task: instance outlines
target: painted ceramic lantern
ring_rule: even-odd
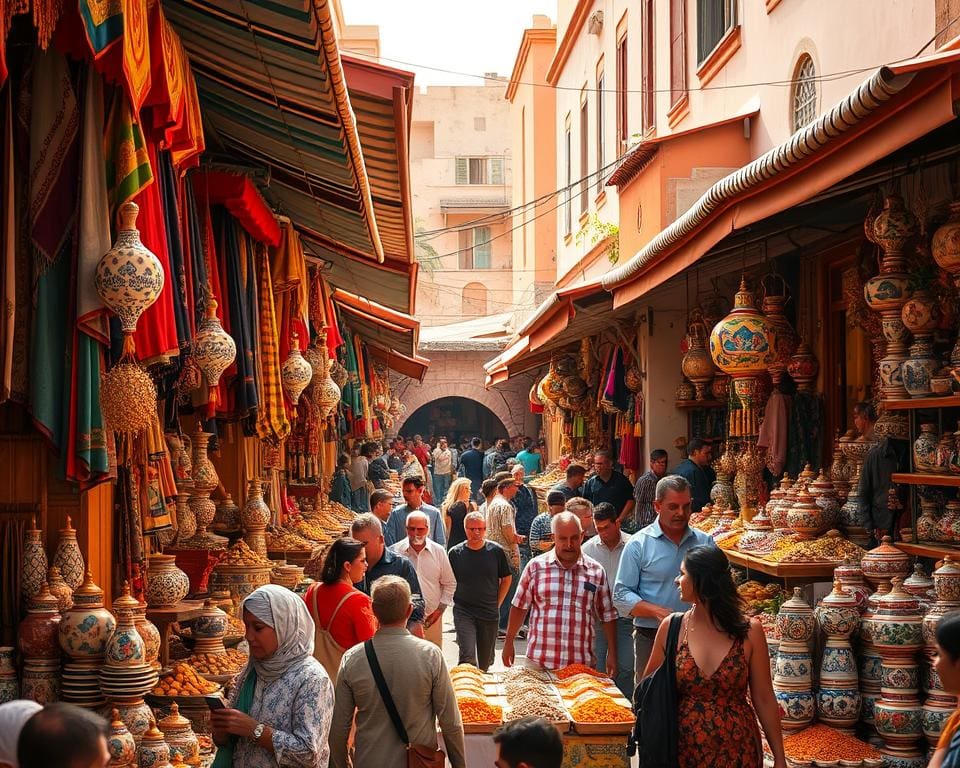
[[[787,371],[797,385],[799,391],[813,391],[819,371],[819,362],[806,341],[801,341],[799,345],[787,364]]]
[[[108,640],[116,626],[116,619],[103,605],[103,590],[93,582],[92,575],[88,572],[85,581],[74,594],[74,607],[64,612],[59,627],[59,641],[62,650],[73,659],[82,660],[103,658]]]
[[[314,372],[310,364],[301,354],[298,344],[298,334],[294,331],[291,336],[289,353],[281,368],[281,379],[284,392],[294,405],[298,403],[300,395],[311,381]]]
[[[155,255],[143,245],[136,224],[139,208],[134,202],[128,202],[121,206],[119,213],[120,222],[116,240],[112,248],[103,255],[97,265],[94,278],[96,289],[103,303],[117,315],[124,333],[133,334],[141,314],[157,300],[164,286],[164,273],[162,265]]]
[[[225,332],[216,313],[218,303],[212,297],[207,301],[206,313],[195,336],[193,346],[193,355],[209,387],[216,387],[222,374],[236,359],[236,344],[231,335]]]
[[[733,377],[736,391],[738,379],[754,377],[765,372],[769,366],[776,362],[776,332],[765,316],[756,309],[752,292],[747,288],[746,281],[742,280],[736,296],[733,310],[713,328],[709,342],[710,352],[714,362],[719,369]],[[737,394],[742,396],[749,395],[742,386]]]
[[[152,608],[171,607],[183,600],[189,592],[189,578],[185,572],[176,567],[176,557],[172,555],[153,554],[149,557],[148,562],[146,593],[147,605]]]

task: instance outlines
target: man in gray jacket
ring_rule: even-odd
[[[423,745],[437,744],[436,725],[438,719],[451,768],[465,768],[463,728],[450,677],[441,650],[431,643],[412,636],[405,627],[413,609],[409,584],[398,576],[382,576],[372,586],[372,608],[380,626],[372,641],[377,660],[389,691],[411,743]],[[346,650],[340,666],[335,693],[335,704],[330,733],[330,763],[333,768],[365,767],[390,768],[407,768],[406,750],[385,708],[362,643]],[[348,751],[347,740],[355,714],[356,718],[355,750],[351,756]]]

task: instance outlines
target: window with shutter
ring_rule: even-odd
[[[604,112],[605,108],[604,75],[602,70],[600,70],[597,77],[596,98],[596,150],[597,172],[596,186],[598,195],[602,190],[605,174],[602,169],[605,167],[605,119]]]
[[[500,157],[492,157],[490,160],[490,183],[494,185],[502,185],[504,182],[504,158]]]
[[[642,127],[645,132],[653,131],[655,125],[655,106],[654,47],[655,43],[654,24],[654,0],[642,0],[641,11],[641,35],[642,39],[641,62]]]
[[[482,157],[471,157],[469,160],[469,184],[487,184],[487,159]]]
[[[564,145],[565,180],[564,199],[564,215],[563,217],[564,235],[572,235],[572,139],[568,115],[567,122],[568,124],[565,130]]]
[[[490,227],[475,227],[473,230],[473,269],[491,269],[491,254],[492,248]]]
[[[462,270],[468,270],[473,269],[474,264],[473,243],[473,229],[463,229],[458,232],[459,240],[459,268]]]
[[[621,156],[626,149],[628,137],[628,101],[627,38],[625,34],[618,42],[616,53],[616,97],[617,145],[616,149],[617,157]]]
[[[457,157],[455,161],[455,185],[465,185],[469,183],[468,158],[464,157]]]
[[[687,93],[686,63],[685,10],[686,0],[670,0],[670,40],[671,106],[677,103]]]
[[[736,0],[697,0],[697,41],[698,63],[704,62],[726,33],[736,25]]]
[[[579,172],[581,176],[579,188],[580,204],[579,208],[581,216],[587,212],[589,199],[588,192],[589,187],[588,154],[588,103],[584,92],[580,110],[580,123],[579,127],[580,135],[579,147],[580,151],[580,165]]]

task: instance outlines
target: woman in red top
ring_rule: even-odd
[[[327,553],[321,571],[321,582],[310,586],[304,595],[304,599],[315,624],[315,644],[314,655],[325,667],[332,680],[336,680],[340,659],[346,649],[372,638],[377,628],[377,623],[371,609],[371,601],[368,596],[354,587],[355,583],[362,581],[367,568],[366,554],[363,545],[357,540],[345,537],[334,541]]]

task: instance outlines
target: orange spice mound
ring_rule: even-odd
[[[580,674],[588,674],[597,677],[605,678],[606,675],[586,665],[574,663],[554,671],[557,678],[561,680]]]
[[[502,722],[503,716],[503,711],[501,706],[489,704],[481,699],[470,696],[457,697],[457,703],[460,710],[462,721],[465,723],[498,723]]]
[[[813,760],[840,760],[859,761],[869,758],[878,760],[882,757],[880,752],[868,744],[826,725],[816,724],[793,734],[784,737],[785,754],[791,759],[808,761]]]
[[[608,723],[631,722],[635,719],[634,713],[629,709],[618,704],[605,696],[597,696],[572,706],[570,712],[575,722],[590,723]]]

